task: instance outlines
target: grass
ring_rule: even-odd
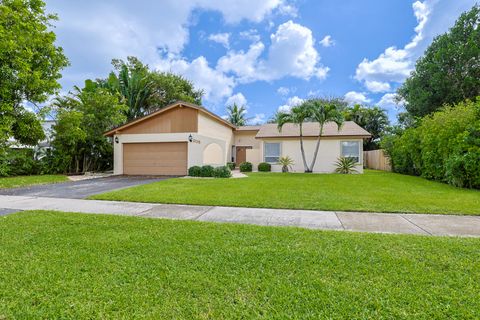
[[[456,188],[448,185],[416,177],[378,171],[367,171],[362,175],[312,174],[251,173],[248,178],[238,179],[171,179],[93,196],[92,199],[187,204],[274,208],[355,211],[424,213],[480,215],[480,191]]]
[[[48,184],[62,182],[69,180],[66,176],[62,175],[35,175],[33,176],[26,176],[4,177],[0,178],[0,188],[9,188],[24,187],[33,185],[44,184]]]
[[[232,319],[237,318],[356,319],[427,319],[434,318],[463,319],[476,318],[480,309],[480,280],[479,239],[370,234],[269,227],[162,220],[115,216],[33,211],[0,217],[0,319],[75,319],[98,318],[129,319]]]

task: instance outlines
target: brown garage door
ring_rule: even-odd
[[[128,143],[123,145],[123,158],[124,174],[129,175],[187,175],[187,142],[163,142],[161,143]]]

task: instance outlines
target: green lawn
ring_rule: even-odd
[[[362,175],[311,174],[251,173],[248,178],[238,179],[172,179],[93,196],[94,199],[185,204],[255,207],[352,211],[399,212],[480,215],[480,191],[462,189],[416,177],[378,171],[367,171]]]
[[[138,318],[161,319],[231,319],[235,318],[360,319],[372,318],[405,319],[472,319],[478,317],[480,285],[480,239],[370,234],[210,223],[148,219],[142,218],[38,211],[17,213],[0,218],[0,319],[87,319],[96,318],[129,319]]]
[[[8,188],[23,187],[33,185],[54,183],[67,181],[69,179],[63,175],[35,175],[33,176],[24,176],[8,177],[4,177],[0,178],[0,188]]]

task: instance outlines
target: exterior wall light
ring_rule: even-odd
[[[193,137],[191,133],[188,137],[188,141],[191,142],[193,142]]]
[[[114,142],[118,144],[119,143],[119,139],[117,135],[114,140],[116,141]]]

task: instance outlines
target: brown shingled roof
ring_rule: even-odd
[[[236,128],[236,131],[256,131],[260,130],[261,126],[259,125],[254,125],[250,126],[240,126]]]
[[[336,123],[330,122],[325,124],[322,136],[326,137],[343,136],[356,136],[360,138],[368,138],[372,135],[353,121],[345,121],[339,131]],[[299,126],[291,123],[286,123],[280,133],[276,124],[265,124],[261,126],[259,131],[256,136],[256,138],[266,138],[289,137],[299,137]],[[303,124],[303,136],[308,137],[313,137],[318,136],[319,128],[319,124],[314,122],[308,122]]]

